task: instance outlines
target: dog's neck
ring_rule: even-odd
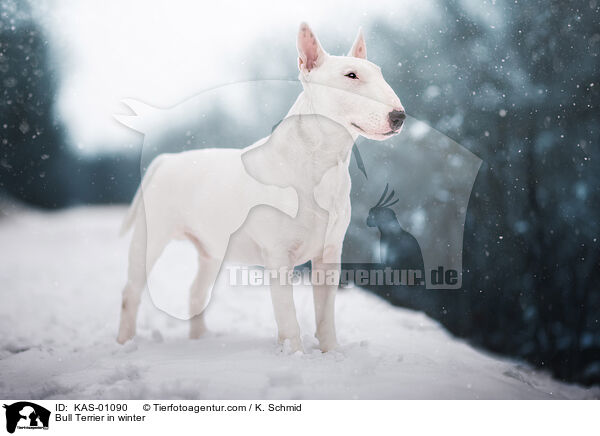
[[[329,119],[328,115],[321,112],[318,107],[311,102],[310,94],[305,91],[302,91],[288,112],[285,118],[288,118],[292,116],[313,115],[319,115]],[[345,131],[351,139],[351,144],[355,143],[359,135],[356,133],[340,125]],[[347,166],[349,165],[351,154],[351,148],[344,152],[345,157],[344,161]]]

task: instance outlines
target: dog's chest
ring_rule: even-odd
[[[289,255],[290,262],[297,265],[305,262],[316,257],[321,257],[327,247],[341,247],[349,221],[350,213],[350,190],[351,186],[347,166],[343,162],[327,171],[319,183],[308,190],[300,193],[299,198],[299,209],[297,217],[293,219],[284,219],[280,235],[280,251]]]
[[[336,167],[330,169],[318,183],[308,186],[297,187],[298,197],[298,215],[292,218],[271,207],[260,206],[253,209],[241,229],[232,238],[231,252],[233,260],[272,266],[281,266],[298,265],[317,257],[321,257],[327,247],[341,247],[350,218],[350,178],[346,164],[342,163],[340,168]],[[250,254],[256,258],[259,262],[249,259]],[[248,247],[253,247],[252,253],[248,252]]]

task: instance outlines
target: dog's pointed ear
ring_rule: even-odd
[[[365,59],[367,58],[367,52],[366,45],[363,34],[362,29],[363,28],[359,28],[357,36],[353,45],[348,54],[348,56]]]
[[[326,55],[317,38],[307,24],[303,22],[300,26],[298,35],[297,44],[298,52],[299,56],[298,61],[298,65],[300,70],[310,71],[315,68],[321,65]]]

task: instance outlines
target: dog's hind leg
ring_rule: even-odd
[[[137,316],[139,306],[142,292],[147,282],[147,277],[163,250],[168,240],[168,238],[153,234],[147,238],[146,222],[138,222],[135,226],[129,252],[128,279],[122,295],[122,305],[120,323],[117,340],[121,345],[135,336]]]
[[[221,261],[210,258],[208,259],[201,259],[199,263],[197,275],[191,287],[189,304],[190,310],[190,328],[189,335],[190,339],[198,339],[206,332],[205,317],[205,310],[209,303],[211,298],[213,285],[221,266]]]
[[[214,258],[210,256],[200,241],[193,235],[187,233],[186,236],[193,242],[198,252],[198,271],[190,290],[189,308],[190,312],[190,326],[189,335],[190,339],[198,339],[206,332],[205,317],[205,310],[209,303],[214,285],[219,273],[223,259]]]

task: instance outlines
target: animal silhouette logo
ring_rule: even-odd
[[[396,213],[391,207],[396,204],[401,200],[394,198],[395,192],[393,189],[388,195],[389,185],[387,183],[384,191],[376,204],[370,209],[366,223],[368,227],[377,227],[380,233],[380,259],[382,264],[391,267],[406,270],[424,271],[423,259],[420,247],[415,237],[405,230],[399,223]]]
[[[6,428],[9,433],[14,433],[17,428],[22,429],[48,429],[51,412],[43,407],[31,402],[22,401],[8,405],[4,405],[6,417]]]

